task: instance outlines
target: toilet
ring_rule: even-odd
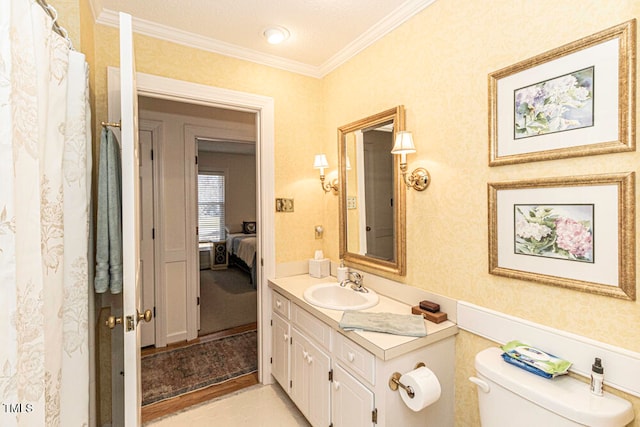
[[[592,395],[588,384],[566,375],[550,379],[543,378],[507,363],[501,358],[502,350],[496,346],[479,352],[475,358],[476,376],[468,379],[477,385],[479,402],[481,425],[485,427],[501,427],[508,426],[531,427],[535,426],[562,427],[588,426],[593,427],[624,427],[635,418],[631,403],[621,398],[606,392],[601,396]]]

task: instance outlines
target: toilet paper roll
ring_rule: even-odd
[[[411,387],[415,394],[412,399],[403,388],[399,388],[398,390],[405,405],[415,412],[420,411],[438,400],[441,394],[441,386],[435,374],[428,368],[423,366],[400,376],[399,381],[406,386]]]

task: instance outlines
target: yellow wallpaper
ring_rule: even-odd
[[[495,0],[489,3],[448,0],[438,1],[324,79],[327,136],[338,126],[398,104],[406,105],[406,129],[413,131],[418,154],[408,156],[409,170],[422,165],[430,171],[433,182],[425,192],[407,191],[407,277],[398,279],[414,286],[639,352],[640,337],[634,325],[640,324],[640,303],[620,300],[528,282],[488,275],[487,182],[507,180],[629,171],[639,171],[640,152],[588,157],[488,168],[487,75],[506,66],[636,17],[640,17],[640,3],[634,0],[610,2]],[[473,368],[473,354],[491,344],[470,334],[461,333],[457,341],[457,426],[478,425],[475,391],[466,380]],[[325,251],[336,258],[337,242]],[[637,409],[640,399],[632,398]],[[334,216],[333,211],[326,211],[329,218]]]

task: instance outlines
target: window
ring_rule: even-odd
[[[206,172],[200,171],[198,175],[198,215],[199,237],[199,241],[216,241],[223,240],[225,236],[225,177],[224,172],[220,171]]]

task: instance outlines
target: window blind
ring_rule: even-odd
[[[198,175],[198,215],[199,237],[199,241],[217,241],[225,239],[225,179],[224,172],[204,172],[200,171]]]

